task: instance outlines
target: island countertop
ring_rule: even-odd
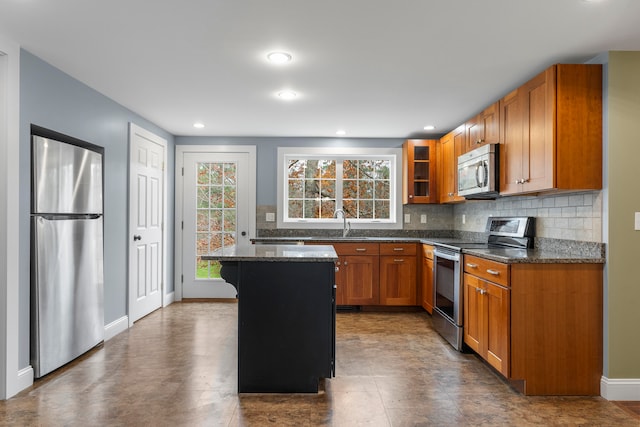
[[[252,245],[244,248],[232,247],[216,251],[201,257],[202,260],[235,261],[256,261],[279,262],[333,262],[338,260],[338,256],[332,245],[308,245],[286,244],[272,244],[270,245]]]

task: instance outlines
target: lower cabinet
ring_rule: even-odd
[[[433,260],[433,255],[434,247],[427,244],[422,244],[422,258],[420,274],[420,304],[427,312],[431,314],[433,310],[433,271],[434,267]]]
[[[600,382],[602,375],[602,347],[603,265],[575,263],[523,263],[505,264],[479,257],[464,255],[464,343],[508,379],[512,386],[525,395],[600,395]]]
[[[380,304],[385,305],[393,305],[408,306],[417,304],[416,292],[417,270],[416,247],[415,243],[408,244],[386,243],[381,243],[380,248]]]
[[[339,258],[336,264],[336,299],[337,305],[376,305],[380,304],[379,267],[379,243],[335,243],[333,245]]]
[[[492,366],[505,376],[509,376],[509,289],[469,274],[464,273],[464,316],[465,320],[464,333],[464,341],[468,346],[482,357]]]

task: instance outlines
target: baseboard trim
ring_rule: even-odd
[[[19,392],[33,385],[34,379],[34,373],[33,369],[31,365],[18,371],[17,380],[17,385],[16,383],[17,388],[16,392]]]
[[[165,307],[175,302],[175,292],[171,292],[169,293],[164,295],[163,306],[164,307]]]
[[[610,401],[640,401],[640,379],[610,379],[603,376],[601,379],[601,396]]]
[[[128,317],[126,315],[112,322],[105,326],[105,334],[104,341],[107,341],[122,332],[126,331],[128,328]]]

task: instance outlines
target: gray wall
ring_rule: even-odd
[[[30,184],[30,125],[34,124],[105,147],[104,161],[105,165],[104,223],[105,325],[125,316],[127,312],[127,280],[128,164],[129,158],[128,123],[132,122],[168,140],[168,160],[167,171],[174,171],[174,137],[167,132],[24,50],[21,53],[20,116],[20,242],[29,242]],[[20,332],[19,367],[29,366],[29,258],[29,245],[25,244],[20,247]],[[169,259],[173,260],[173,207],[174,181],[171,173],[168,190],[169,232],[167,247],[169,251]],[[173,262],[169,261],[169,288],[173,289]]]
[[[398,148],[402,146],[404,139],[373,139],[327,138],[302,138],[288,137],[284,138],[272,137],[196,137],[176,136],[175,145],[255,145],[257,149],[257,205],[275,205],[277,198],[276,190],[277,184],[276,166],[277,162],[277,147],[374,147],[381,148],[394,147]]]

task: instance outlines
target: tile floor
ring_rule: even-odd
[[[514,391],[473,355],[456,352],[433,331],[430,317],[425,313],[381,313],[377,312],[339,313],[337,319],[337,377],[324,382],[322,392],[316,395],[236,394],[236,373],[237,305],[233,303],[207,302],[174,303],[138,321],[133,328],[120,334],[76,361],[40,380],[14,398],[0,403],[0,425],[39,426],[289,426],[359,426],[424,426],[527,425],[640,426],[640,417],[600,397],[525,397]]]

